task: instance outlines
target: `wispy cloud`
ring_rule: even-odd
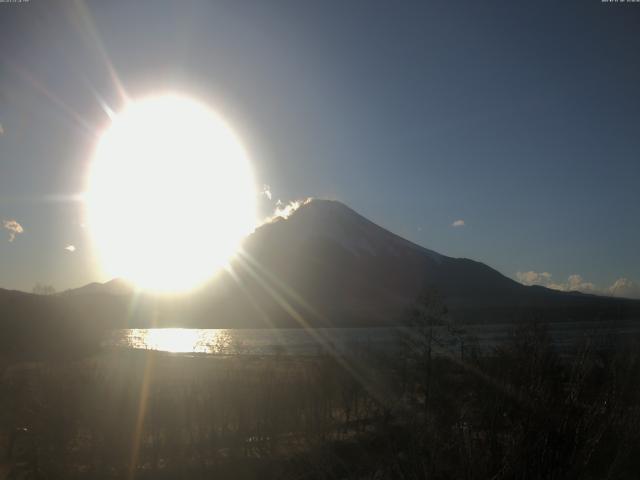
[[[22,234],[24,232],[24,228],[15,220],[14,219],[10,220],[3,220],[3,227],[9,231],[9,242],[13,242],[18,234]]]
[[[461,219],[457,219],[459,220],[455,220],[451,225],[453,227],[461,227],[465,226],[465,221]]]
[[[261,194],[264,195],[270,200],[272,199],[272,194],[271,189],[269,185],[264,184],[262,189]]]
[[[76,247],[73,245],[67,245],[64,249],[67,251],[72,253],[76,251]]]
[[[556,281],[549,272],[520,271],[516,273],[516,279],[521,283],[525,285],[538,285],[557,290],[564,291],[579,291],[585,293],[610,296],[633,298],[640,298],[640,286],[637,282],[624,278],[620,278],[608,287],[601,288],[592,282],[588,281],[578,274],[569,275],[566,281]]]

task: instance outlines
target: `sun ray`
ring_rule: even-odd
[[[291,297],[313,315],[328,324],[327,319],[315,308],[311,305],[294,289],[277,278],[274,274],[264,267],[247,252],[242,249],[239,249],[238,256],[249,262],[258,269],[272,281],[276,283],[285,293]]]
[[[78,29],[80,34],[85,37],[88,45],[92,45],[98,53],[104,63],[105,67],[117,93],[123,103],[129,102],[129,97],[104,46],[94,22],[91,14],[84,1],[80,0],[76,0],[73,4],[74,9],[73,11],[77,16],[75,24]]]
[[[147,410],[150,386],[153,374],[155,357],[153,354],[147,354],[145,360],[146,360],[142,379],[140,386],[140,391],[139,395],[137,413],[133,433],[131,447],[131,453],[128,479],[134,479],[136,471],[142,439],[143,429]]]
[[[251,265],[246,261],[247,257],[242,255],[240,263],[246,270],[265,290],[301,327],[305,329],[324,351],[330,356],[365,389],[375,398],[380,402],[384,402],[386,397],[381,389],[367,378],[360,370],[365,371],[363,368],[358,368],[358,365],[351,365],[328,338],[322,334],[322,330],[313,327],[297,309],[265,279],[261,277],[259,272]],[[290,286],[285,288],[292,290]]]
[[[238,286],[247,300],[250,302],[256,312],[259,313],[262,319],[267,326],[271,328],[275,328],[274,324],[266,312],[265,313],[247,289],[245,284],[242,278],[235,273],[233,266],[229,266],[226,270]]]
[[[4,63],[8,65],[12,70],[35,90],[43,95],[60,109],[78,125],[82,127],[87,132],[94,136],[97,135],[98,129],[86,120],[76,111],[68,105],[26,70],[21,67],[4,56]]]

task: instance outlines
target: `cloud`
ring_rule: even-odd
[[[519,282],[525,285],[538,285],[557,290],[566,291],[574,291],[576,290],[591,293],[596,293],[598,289],[596,287],[593,283],[585,281],[581,275],[575,274],[570,275],[565,282],[558,282],[554,280],[549,272],[537,272],[533,271],[521,272],[520,271],[516,273],[516,277]]]
[[[279,199],[277,200],[276,204],[276,208],[272,216],[268,217],[263,223],[269,223],[279,218],[287,218],[299,208],[304,205],[309,203],[313,200],[312,196],[305,199],[292,201],[286,204]]]
[[[519,282],[529,286],[536,284],[541,285],[545,285],[549,282],[551,278],[551,274],[547,272],[538,273],[533,271],[523,272],[516,272],[516,277]]]
[[[640,284],[626,278],[620,278],[614,282],[608,289],[610,295],[616,297],[620,297],[633,298],[640,299]]]
[[[9,231],[9,242],[13,242],[18,234],[24,233],[23,227],[15,220],[3,220],[3,227]]]
[[[586,293],[604,294],[593,283],[585,280],[581,275],[575,274],[570,275],[565,282],[559,282],[554,280],[549,272],[538,272],[532,271],[522,272],[518,271],[516,275],[517,280],[524,285],[538,285],[557,290],[564,291],[580,291]]]
[[[67,251],[72,253],[76,251],[76,247],[73,245],[67,245],[64,249]]]
[[[0,124],[0,135],[4,134],[5,132],[4,128],[2,124]]]
[[[555,281],[549,272],[542,272],[528,271],[524,272],[518,271],[516,275],[517,280],[524,285],[540,285],[551,289],[563,291],[579,291],[583,293],[617,297],[636,298],[640,299],[640,284],[631,280],[624,278],[619,278],[610,287],[601,288],[586,280],[580,274],[575,274],[569,275],[566,281]]]
[[[581,275],[575,274],[571,274],[568,278],[567,282],[559,285],[563,288],[557,288],[569,291],[580,291],[586,293],[592,293],[599,294],[600,292],[596,286],[591,282],[586,281]]]
[[[459,220],[455,220],[451,225],[453,227],[461,227],[465,226],[465,221],[461,219],[457,219]]]
[[[270,200],[272,199],[272,193],[269,185],[264,184],[262,189],[261,194],[264,195]]]

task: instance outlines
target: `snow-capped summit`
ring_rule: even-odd
[[[346,250],[356,255],[389,255],[396,256],[404,254],[409,250],[414,250],[431,255],[434,260],[439,261],[442,255],[415,244],[383,228],[370,221],[339,201],[318,199],[311,199],[302,204],[287,218],[281,221],[288,222],[288,226],[298,236],[309,238],[322,237],[338,244]]]

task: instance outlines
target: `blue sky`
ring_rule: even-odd
[[[222,113],[242,137],[250,153],[258,183],[270,185],[274,201],[261,200],[265,216],[276,202],[312,196],[337,198],[384,227],[443,254],[479,259],[515,279],[519,271],[551,274],[520,276],[520,280],[559,285],[588,285],[602,290],[621,278],[640,282],[640,147],[640,33],[640,4],[610,4],[593,1],[476,2],[238,1],[192,2],[32,2],[0,5],[0,221],[15,220],[25,229],[10,242],[11,230],[4,227],[0,244],[0,287],[30,290],[36,282],[51,284],[60,290],[100,279],[82,217],[82,206],[72,196],[82,191],[97,132],[109,123],[102,104],[119,109],[114,71],[131,97],[169,89],[195,95]],[[455,220],[464,220],[464,226],[451,226]]]

